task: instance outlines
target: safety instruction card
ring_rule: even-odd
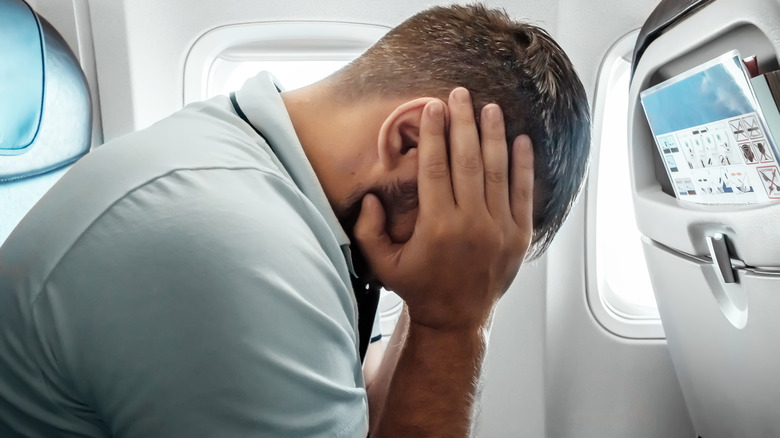
[[[743,204],[762,203],[780,199],[780,173],[774,140],[766,129],[766,123],[750,84],[749,77],[738,51],[733,51],[639,93],[651,129],[676,195],[679,199],[706,204]]]

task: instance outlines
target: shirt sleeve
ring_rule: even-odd
[[[322,231],[315,212],[287,182],[257,170],[210,169],[174,173],[141,187],[116,203],[80,238],[52,274],[34,309],[36,328],[49,355],[44,371],[52,376],[52,393],[79,415],[88,411],[117,437],[201,437],[298,436],[317,437],[366,436],[366,400],[356,342],[356,316],[350,288],[345,284],[346,268],[337,262],[341,252],[335,240]]]

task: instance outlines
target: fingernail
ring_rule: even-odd
[[[453,92],[453,96],[456,102],[459,103],[464,104],[469,103],[469,91],[464,88],[456,88]]]
[[[364,197],[363,201],[365,206],[370,206],[371,204],[375,204],[379,201],[377,197],[372,193],[367,193]]]
[[[487,104],[484,108],[486,118],[491,121],[498,121],[501,115],[501,111],[499,106],[495,104]]]
[[[428,112],[430,116],[434,117],[439,118],[442,116],[443,112],[442,104],[439,100],[434,100],[428,104]]]
[[[515,147],[519,150],[525,150],[532,149],[532,142],[529,136],[525,134],[520,134],[522,135],[517,136],[514,142],[515,142]]]

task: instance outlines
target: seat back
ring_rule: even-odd
[[[0,105],[0,245],[29,210],[67,170],[77,160],[89,151],[91,140],[91,106],[87,82],[77,60],[61,36],[51,25],[38,15],[23,0],[0,0]]]
[[[665,87],[678,93],[675,104],[653,105],[652,114],[668,114],[669,129],[652,133],[640,100],[640,93],[734,50],[743,58],[755,55],[759,73],[777,70],[780,65],[780,3],[776,0],[723,0],[711,1],[663,0],[644,33],[651,37],[639,41],[629,99],[629,163],[636,218],[671,358],[697,436],[704,438],[780,437],[780,386],[777,382],[780,358],[777,340],[780,325],[780,202],[709,205],[682,199],[712,193],[772,194],[774,190],[759,177],[759,169],[779,169],[777,160],[758,161],[730,153],[755,140],[766,141],[775,130],[751,125],[751,139],[745,140],[741,126],[753,117],[735,104],[717,106],[733,93],[727,81],[708,81],[707,86]],[[733,62],[735,77],[748,81],[739,63]],[[697,158],[716,150],[721,156],[710,160]],[[720,98],[714,101],[700,97],[714,94]],[[707,138],[718,139],[713,149]]]

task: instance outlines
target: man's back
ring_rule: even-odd
[[[50,192],[0,251],[0,397],[0,436],[54,436],[61,433],[89,436],[245,436],[262,431],[279,437],[295,425],[296,433],[327,436],[365,433],[365,397],[356,344],[356,317],[347,268],[339,242],[321,210],[304,195],[286,168],[257,134],[234,114],[226,97],[192,106],[148,129],[106,145],[81,162]]]

